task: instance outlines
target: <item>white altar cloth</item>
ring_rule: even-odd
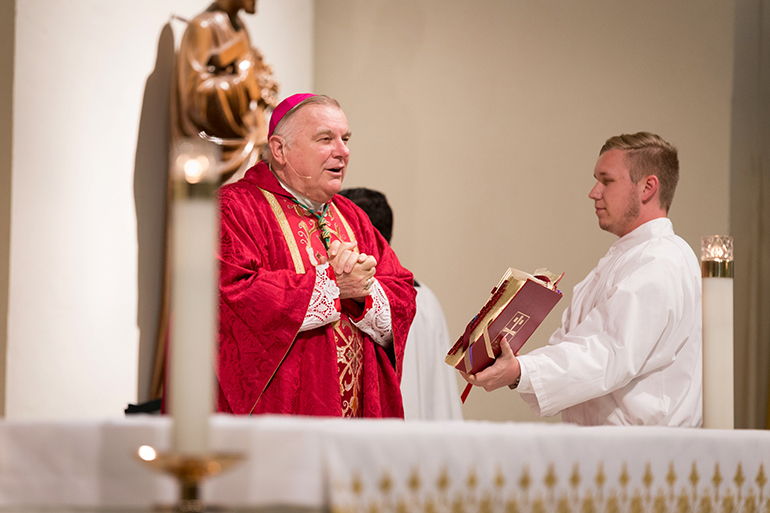
[[[252,418],[219,416],[212,417],[212,445],[214,450],[243,452],[246,462],[204,483],[202,498],[217,504],[245,507],[289,506],[303,511],[366,512],[555,511],[770,511],[770,431],[609,427],[583,428],[569,425],[474,422],[406,422],[391,420],[350,420],[265,416]],[[171,431],[169,418],[140,417],[114,421],[74,422],[0,422],[0,511],[22,506],[113,507],[143,507],[174,502],[178,489],[172,478],[147,469],[133,455],[141,444],[168,451]]]

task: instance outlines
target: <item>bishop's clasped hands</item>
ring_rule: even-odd
[[[373,256],[356,252],[357,243],[334,240],[330,245],[328,252],[328,259],[322,259],[329,263],[335,273],[338,287],[340,291],[340,299],[350,298],[363,301],[370,293],[374,280],[376,260]]]

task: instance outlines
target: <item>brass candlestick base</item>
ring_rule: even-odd
[[[245,456],[235,453],[215,453],[196,456],[177,453],[158,453],[150,446],[141,446],[137,453],[139,459],[148,466],[155,470],[174,475],[179,480],[181,488],[180,498],[176,511],[185,512],[197,512],[212,511],[199,496],[199,486],[206,477],[217,475],[230,468],[243,460]]]

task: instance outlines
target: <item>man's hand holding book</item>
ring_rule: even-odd
[[[446,363],[458,369],[469,384],[461,396],[463,403],[473,385],[482,386],[489,391],[505,386],[517,387],[520,376],[519,364],[515,355],[563,295],[556,287],[562,276],[556,275],[544,269],[537,270],[533,275],[509,267],[496,287],[492,289],[490,297],[480,311],[468,324],[464,332],[445,357]]]

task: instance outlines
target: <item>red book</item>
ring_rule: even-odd
[[[487,302],[477,315],[468,324],[464,332],[448,353],[445,359],[446,363],[468,374],[474,374],[492,365],[501,352],[500,343],[507,342],[516,354],[532,334],[562,297],[561,292],[556,288],[561,277],[542,268],[531,275],[509,267],[497,287],[493,289]],[[471,387],[470,383],[462,395],[463,403]]]

